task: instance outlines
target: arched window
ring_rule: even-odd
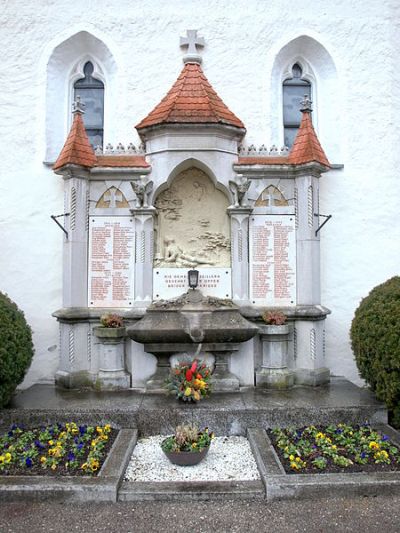
[[[311,98],[311,84],[309,81],[302,78],[303,72],[299,63],[295,63],[292,68],[292,77],[284,80],[283,85],[283,115],[284,137],[284,145],[290,148],[293,144],[296,135],[301,121],[300,103],[305,94]]]
[[[74,84],[74,101],[78,95],[85,106],[85,111],[83,118],[86,130],[89,140],[93,147],[99,146],[103,146],[104,118],[104,86],[103,82],[93,76],[94,66],[89,60],[83,67],[84,78],[78,79]]]

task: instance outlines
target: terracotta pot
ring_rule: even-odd
[[[168,452],[164,451],[165,454],[172,463],[181,466],[193,466],[199,464],[206,456],[210,447],[206,447],[199,452]]]

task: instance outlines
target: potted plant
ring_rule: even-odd
[[[122,317],[116,314],[106,314],[100,317],[100,321],[101,325],[94,328],[94,334],[97,338],[100,345],[100,356],[98,378],[98,382],[101,389],[122,389],[129,388],[130,384],[130,377],[125,368],[125,364],[124,351],[126,331]]]
[[[201,363],[197,358],[192,361],[188,362],[183,361],[171,369],[169,377],[166,381],[166,388],[168,392],[175,395],[177,399],[187,402],[197,402],[206,397],[210,394],[211,390],[210,382],[211,372],[210,368],[205,363]]]
[[[288,368],[288,347],[289,327],[287,323],[287,316],[282,312],[278,310],[271,310],[266,312],[261,316],[265,324],[260,326],[260,337],[262,345],[262,364],[256,373],[256,385],[259,387],[279,389],[287,389],[294,385],[294,374]]]
[[[161,444],[161,448],[170,461],[174,464],[182,466],[192,466],[201,462],[207,454],[212,440],[215,435],[206,428],[201,431],[194,425],[180,425],[175,429],[175,434],[164,439]]]

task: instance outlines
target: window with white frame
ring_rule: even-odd
[[[301,101],[305,95],[311,98],[312,91],[311,82],[303,78],[303,70],[300,64],[297,62],[293,64],[291,71],[292,77],[284,79],[282,86],[283,117],[284,139],[284,145],[290,148],[293,144],[295,138],[301,121],[301,113],[300,109],[301,105]]]

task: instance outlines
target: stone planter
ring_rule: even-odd
[[[209,447],[205,447],[199,452],[168,452],[164,451],[164,453],[170,461],[174,464],[181,466],[193,466],[199,464],[206,456],[209,450]]]
[[[99,386],[101,390],[105,390],[126,389],[130,387],[130,376],[125,369],[124,344],[125,343],[126,331],[125,327],[115,328],[96,327],[92,330],[97,338],[100,345],[100,354],[98,378]]]
[[[256,371],[256,386],[261,388],[280,389],[286,389],[292,387],[294,383],[294,374],[287,368],[289,327],[288,325],[264,325],[259,326],[262,345],[262,366]]]

